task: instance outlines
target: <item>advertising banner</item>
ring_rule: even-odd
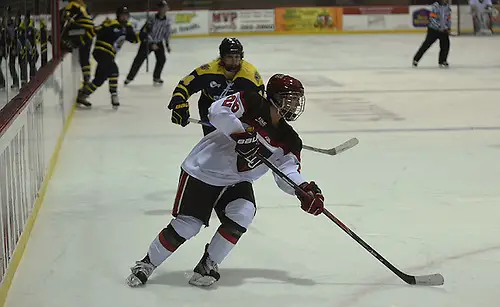
[[[276,23],[275,21],[276,30],[282,32],[337,32],[342,30],[342,8],[330,7],[315,7],[313,8],[277,8],[275,11]]]
[[[191,35],[208,34],[209,14],[208,9],[203,11],[172,11],[167,13],[172,22],[172,35]]]
[[[343,15],[384,15],[405,14],[409,14],[409,6],[376,6],[372,7],[368,6],[363,6],[361,7],[343,7]]]
[[[275,21],[274,10],[223,10],[221,11],[211,11],[211,22],[209,28],[210,33],[244,32],[270,32],[274,31],[274,23]]]
[[[498,33],[500,30],[500,5],[494,5],[492,11],[492,28],[494,32]]]
[[[171,26],[172,36],[181,35],[193,35],[208,34],[209,14],[209,10],[195,11],[184,11],[170,11],[166,13],[171,22]],[[146,22],[148,17],[148,12],[132,12],[129,20],[137,32],[139,31]],[[115,18],[111,15],[100,15],[94,20],[95,24],[100,24],[107,18]],[[150,17],[154,15],[154,12],[149,12]]]

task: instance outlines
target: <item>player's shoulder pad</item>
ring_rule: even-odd
[[[264,121],[269,122],[271,121],[270,114],[270,104],[259,92],[253,91],[245,91],[240,93],[244,105],[245,111],[245,116],[249,118],[253,119],[261,117]]]
[[[223,73],[219,64],[219,62],[218,60],[214,60],[195,69],[195,70],[198,75],[211,74],[218,74]]]
[[[259,86],[263,85],[263,81],[256,67],[250,63],[242,59],[240,71],[238,73],[237,77],[245,78],[253,83],[257,86]]]
[[[65,10],[69,11],[74,8],[80,9],[81,7],[81,5],[79,3],[72,1],[65,6]]]
[[[120,25],[120,22],[118,20],[114,19],[109,19],[111,20],[105,20],[102,25],[106,27],[112,27],[110,26]]]

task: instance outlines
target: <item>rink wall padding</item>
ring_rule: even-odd
[[[416,33],[425,32],[429,19],[430,5],[425,6],[384,6],[334,7],[293,7],[269,9],[215,10],[193,10],[171,11],[167,13],[172,23],[172,36],[179,38],[190,38],[212,36],[224,36],[271,35],[288,34],[292,35],[303,34],[366,34],[399,33]],[[452,11],[452,33],[472,33],[472,20],[469,5],[451,5]],[[154,12],[132,12],[130,20],[134,27],[138,30]],[[106,18],[115,19],[115,14],[96,15],[95,24],[101,24]],[[495,29],[500,30],[500,21],[493,24]],[[500,5],[496,12],[500,11]]]
[[[80,73],[76,54],[68,54],[59,60],[53,60],[40,70],[35,79],[26,85],[21,91],[0,113],[4,125],[0,127],[0,232],[2,240],[0,246],[0,306],[4,305],[9,289],[21,260],[46,192],[51,177],[54,171],[63,140],[71,121],[74,110],[74,104],[80,79]]]

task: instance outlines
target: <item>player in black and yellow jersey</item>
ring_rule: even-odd
[[[85,5],[82,0],[71,0],[64,9],[62,19],[62,48],[68,51],[75,48],[79,48],[79,60],[81,67],[83,77],[84,85],[90,81],[91,74],[90,57],[90,53],[93,39],[96,35],[93,20],[88,13]]]
[[[115,59],[116,54],[121,48],[125,41],[135,43],[139,43],[139,36],[128,21],[129,17],[129,10],[125,7],[120,7],[116,13],[116,19],[106,21],[101,25],[96,28],[97,37],[93,53],[93,55],[98,64],[96,70],[94,80],[80,89],[77,99],[78,104],[90,107],[91,103],[87,99],[91,94],[107,80],[109,84],[109,88],[111,95],[111,102],[114,108],[119,106],[117,92],[119,71]]]
[[[50,42],[50,37],[44,18],[41,18],[40,21],[40,33],[39,31],[40,43],[41,63],[41,67],[45,66],[47,64],[48,60],[48,54],[47,45],[49,40]]]
[[[264,92],[264,85],[260,75],[256,68],[251,64],[243,59],[244,54],[242,45],[238,39],[234,38],[224,38],[219,47],[219,52],[220,58],[197,68],[178,83],[168,107],[172,111],[172,115],[171,119],[173,123],[178,124],[184,127],[188,124],[189,114],[189,105],[187,101],[195,92],[202,91],[201,96],[198,102],[198,107],[201,120],[208,122],[208,109],[213,102],[218,99],[240,91],[257,91]],[[215,130],[214,128],[203,126],[203,133],[206,135]]]
[[[26,11],[25,17],[20,26],[21,37],[23,48],[21,54],[22,58],[21,65],[21,79],[23,80],[27,79],[27,75],[28,63],[29,65],[29,72],[30,80],[33,78],[36,72],[36,64],[39,55],[36,44],[37,38],[39,34],[37,29],[35,28],[33,18],[32,20],[30,11]]]
[[[19,11],[14,19],[9,18],[7,22],[7,40],[8,44],[9,56],[9,68],[12,81],[11,89],[16,90],[19,88],[19,76],[17,72],[16,65],[16,58],[19,64],[23,63],[21,55],[23,47],[21,43],[20,30],[21,19],[21,15]],[[26,76],[25,79],[21,78],[22,82],[26,84]]]

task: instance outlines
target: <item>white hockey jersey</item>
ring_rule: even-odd
[[[233,133],[244,132],[246,128],[251,126],[255,128],[258,138],[262,145],[259,151],[284,173],[299,185],[306,181],[300,173],[300,153],[302,145],[300,138],[292,128],[283,119],[280,123],[279,127],[275,127],[271,124],[268,103],[257,93],[246,93],[241,92],[216,100],[209,109],[209,121],[217,130],[203,137],[193,149],[182,164],[183,170],[193,177],[213,186],[229,186],[244,181],[253,182],[266,174],[269,168],[261,163],[245,171],[238,171],[237,163],[238,157],[235,150],[236,142],[229,136]],[[294,195],[294,190],[277,176],[273,175],[277,184],[286,193]],[[261,105],[255,101],[263,101]]]
[[[492,1],[490,0],[486,0],[482,1],[482,3],[478,0],[469,0],[469,3],[470,7],[476,10],[478,11],[476,12],[482,13],[486,12],[488,9],[486,8],[491,8],[492,6]]]

